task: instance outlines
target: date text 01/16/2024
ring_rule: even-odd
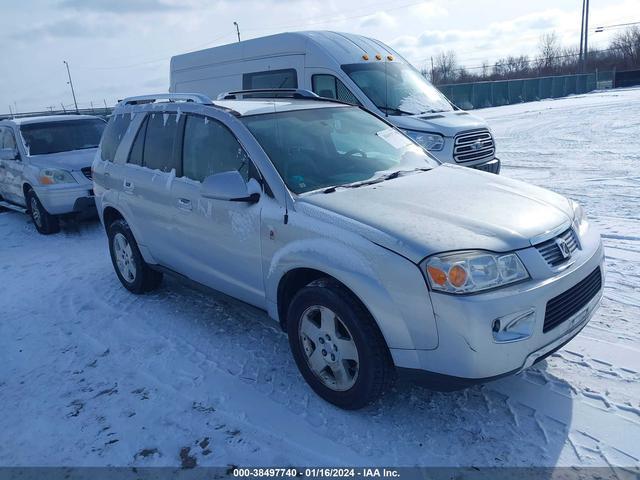
[[[376,468],[305,468],[303,471],[295,468],[234,468],[232,472],[233,477],[247,478],[276,477],[293,478],[301,476],[308,478],[335,478],[339,477],[350,478],[360,477],[367,478],[385,477],[390,478],[397,478],[401,476],[396,469]]]

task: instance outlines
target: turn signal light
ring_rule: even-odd
[[[442,270],[436,267],[432,266],[428,266],[427,270],[433,282],[437,284],[442,286],[446,283],[447,277],[446,273]]]

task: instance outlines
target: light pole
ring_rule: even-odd
[[[588,35],[589,13],[589,0],[585,0],[586,2],[586,6],[584,20],[584,58],[583,69],[585,73],[587,68],[588,54]]]
[[[75,107],[77,113],[79,114],[78,106],[77,103],[74,89],[72,81],[68,62],[64,59],[63,62],[66,66],[67,71],[68,75],[68,85],[69,83],[71,89]]]
[[[242,41],[241,40],[240,37],[239,26],[237,22],[235,21],[232,23],[235,25],[237,33],[238,42]]]

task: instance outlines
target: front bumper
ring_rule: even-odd
[[[474,295],[460,296],[430,292],[438,330],[438,347],[433,350],[391,350],[396,366],[414,376],[426,377],[436,388],[448,385],[459,386],[488,381],[529,367],[569,341],[586,325],[596,309],[602,296],[604,277],[599,290],[580,310],[549,331],[543,331],[547,302],[582,281],[598,268],[604,276],[604,252],[599,235],[593,228],[582,240],[583,248],[566,270],[544,275],[537,271],[533,272],[531,280],[505,288]],[[496,341],[492,328],[495,320],[517,312],[534,311],[530,334],[524,338],[516,341]],[[522,251],[522,255],[540,256],[533,246]]]
[[[74,213],[87,214],[95,213],[95,202],[91,183],[81,184],[41,186],[34,189],[40,201],[49,214],[58,215]]]
[[[471,168],[496,174],[499,174],[501,169],[501,162],[498,158],[494,158],[484,163],[481,163],[468,166]],[[462,165],[464,164],[459,164]]]

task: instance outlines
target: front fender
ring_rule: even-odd
[[[265,272],[268,308],[271,316],[277,319],[277,291],[279,283],[286,273],[298,268],[310,268],[326,273],[341,282],[354,293],[367,308],[380,328],[389,348],[400,349],[432,349],[437,347],[438,340],[435,322],[425,282],[417,266],[406,259],[360,237],[355,246],[352,238],[350,244],[331,238],[316,237],[289,242],[280,250],[275,252]]]

